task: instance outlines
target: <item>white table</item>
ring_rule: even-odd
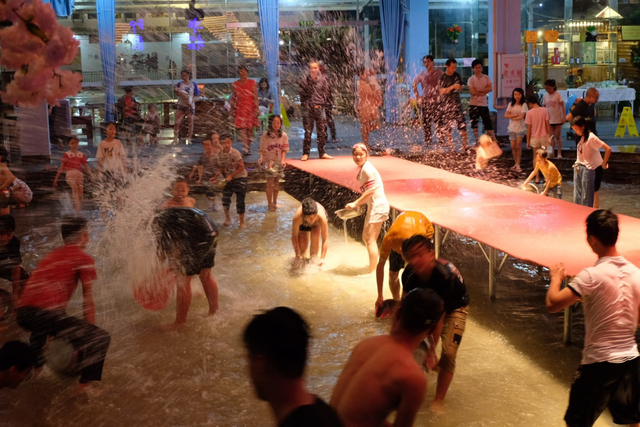
[[[636,98],[636,90],[625,86],[621,86],[618,88],[596,88],[599,93],[599,98],[598,102],[610,102],[615,103],[615,116],[618,116],[618,102],[623,101],[630,101],[631,105],[632,115],[634,110],[634,102]],[[574,95],[578,98],[584,98],[588,89],[589,88],[573,88],[575,89],[559,90],[558,91],[566,103],[568,96]],[[543,89],[540,93],[543,95],[546,93]]]

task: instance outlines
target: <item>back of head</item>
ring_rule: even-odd
[[[439,297],[437,293],[431,289],[415,289],[407,294],[402,300],[397,315],[401,328],[408,333],[412,335],[417,335],[422,334],[431,330],[436,326],[443,314],[445,309],[443,300]]]
[[[603,246],[608,247],[615,246],[619,234],[618,217],[610,210],[605,210],[601,209],[593,212],[586,218],[586,228],[587,236],[595,237]]]
[[[0,371],[6,371],[12,367],[16,367],[21,372],[33,367],[36,363],[36,355],[29,345],[20,341],[9,341],[0,348]]]
[[[548,155],[546,150],[542,149],[538,149],[537,151],[536,149],[536,155],[538,155],[542,157],[543,159],[547,159]]]
[[[67,243],[71,241],[81,233],[87,228],[87,220],[81,217],[73,216],[67,216],[62,219],[61,228],[61,234],[64,242]]]
[[[532,104],[539,105],[539,100],[538,96],[534,94],[527,97],[527,102],[528,104]]]
[[[318,213],[317,202],[313,199],[309,197],[306,198],[302,200],[302,211],[303,215],[313,215]]]
[[[409,253],[409,251],[416,247],[420,246],[424,246],[430,251],[434,250],[435,246],[433,240],[428,238],[421,234],[416,234],[409,238],[404,240],[402,246],[402,251],[405,256]]]
[[[0,234],[5,234],[12,233],[15,231],[16,227],[15,219],[10,215],[3,215],[1,216],[0,217]]]
[[[261,314],[256,315],[245,329],[243,339],[245,345],[251,356],[262,355],[275,370],[282,376],[293,379],[302,378],[306,364],[308,345],[310,337],[308,325],[297,312],[287,307],[277,307]]]

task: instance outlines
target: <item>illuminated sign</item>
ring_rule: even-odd
[[[198,30],[200,29],[202,24],[199,19],[195,18],[195,19],[190,20],[188,25],[192,32],[192,35],[190,35],[190,44],[188,44],[188,50],[195,50],[200,51],[205,42],[202,39],[200,34],[197,34]]]
[[[141,35],[136,33],[136,28],[144,30],[144,23],[143,19],[138,19],[138,21],[131,21],[129,24],[134,34],[132,42],[132,49],[142,51],[144,50],[144,42]]]

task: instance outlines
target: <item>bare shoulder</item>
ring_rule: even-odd
[[[187,197],[185,200],[185,204],[192,208],[195,207],[196,201],[195,199],[191,197]]]

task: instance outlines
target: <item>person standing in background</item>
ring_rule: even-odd
[[[318,61],[311,61],[309,64],[309,75],[305,76],[299,86],[300,99],[303,110],[303,125],[305,132],[303,144],[303,155],[300,161],[307,161],[309,157],[311,149],[311,139],[314,127],[316,128],[317,136],[318,153],[320,159],[332,159],[332,157],[325,153],[325,146],[327,137],[326,128],[326,113],[325,108],[327,103],[326,97],[329,90],[326,79],[320,73]]]
[[[478,127],[480,117],[483,122],[484,132],[491,137],[492,140],[496,141],[492,123],[488,106],[488,100],[487,96],[492,90],[492,83],[489,77],[482,73],[483,69],[482,61],[477,59],[472,62],[472,68],[475,74],[468,79],[468,84],[471,95],[471,99],[469,105],[469,113],[472,130],[477,142],[479,142]]]
[[[251,154],[251,146],[254,129],[258,125],[259,101],[256,82],[248,77],[248,68],[241,64],[238,68],[240,79],[233,83],[232,88],[233,91],[231,101],[231,112],[235,119],[235,127],[240,135],[244,147],[243,156],[247,156]]]
[[[424,134],[424,140],[427,145],[431,143],[432,139],[432,125],[436,125],[436,131],[441,125],[441,115],[438,110],[440,98],[440,94],[438,90],[438,82],[443,73],[442,71],[434,67],[434,58],[430,55],[423,56],[423,62],[425,69],[418,75],[414,81],[413,88],[416,98],[419,103],[421,109]],[[418,91],[418,87],[419,83],[422,87],[422,97]]]
[[[545,82],[545,88],[546,92],[542,101],[542,105],[548,110],[550,118],[550,125],[553,137],[555,141],[555,147],[557,151],[557,154],[556,158],[562,158],[561,149],[562,151],[562,125],[566,122],[565,113],[565,104],[560,93],[557,91],[556,80],[550,79]]]

